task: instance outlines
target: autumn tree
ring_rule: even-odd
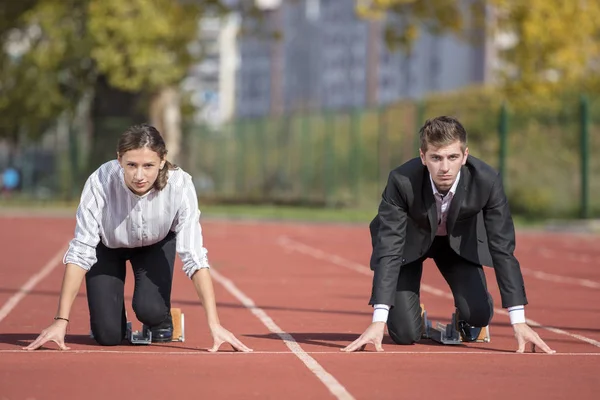
[[[408,46],[415,41],[421,29],[427,29],[437,32],[452,32],[468,40],[474,39],[472,32],[482,31],[496,42],[501,66],[497,73],[503,86],[509,94],[528,94],[543,95],[558,89],[581,85],[584,81],[588,86],[591,79],[598,89],[598,73],[600,58],[600,2],[587,0],[527,0],[361,0],[357,0],[357,13],[366,18],[381,18],[385,12],[389,17],[386,32],[389,43]]]
[[[176,156],[180,132],[179,101],[178,85],[187,73],[190,65],[201,57],[201,53],[190,53],[188,45],[196,38],[199,19],[204,13],[224,14],[232,10],[227,1],[214,0],[0,0],[0,77],[0,112],[3,116],[0,126],[0,137],[38,136],[60,118],[72,122],[78,108],[89,99],[92,121],[114,116],[147,116],[165,135],[169,143],[171,155]],[[114,147],[114,140],[105,136],[107,126],[97,126],[93,133],[93,147],[98,150],[108,145]],[[255,8],[239,2],[235,7],[241,8],[251,15],[257,14]]]

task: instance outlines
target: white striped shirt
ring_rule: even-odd
[[[75,234],[63,259],[63,264],[72,263],[88,271],[96,262],[96,247],[100,241],[108,248],[132,248],[151,245],[161,241],[171,231],[176,232],[176,250],[183,263],[183,270],[190,279],[196,270],[209,267],[207,251],[204,247],[196,192],[190,175],[180,169],[170,170],[167,185],[160,191],[152,189],[143,196],[136,195],[125,184],[123,170],[116,159],[104,164],[91,174],[85,184],[77,211]]]

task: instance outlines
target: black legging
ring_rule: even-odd
[[[455,306],[458,310],[460,319],[475,327],[482,327],[488,325],[493,315],[493,301],[487,289],[486,280],[482,266],[467,261],[455,253],[449,245],[447,236],[437,236],[430,250],[426,256],[419,260],[402,266],[398,282],[394,306],[390,311],[387,324],[389,333],[394,342],[398,344],[411,344],[417,342],[421,336],[422,320],[420,306],[420,283],[422,274],[423,262],[426,258],[433,258],[439,270],[449,285],[454,297]]]
[[[171,232],[161,241],[153,245],[130,249],[126,248],[110,249],[100,243],[96,248],[97,261],[86,275],[86,285],[91,329],[95,340],[101,345],[118,345],[124,340],[126,331],[126,322],[124,298],[124,287],[126,272],[126,261],[130,260],[135,280],[135,287],[133,296],[132,307],[138,320],[151,328],[164,328],[172,326],[170,311],[170,300],[176,248],[175,234]]]

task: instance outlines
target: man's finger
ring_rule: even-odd
[[[525,349],[526,342],[521,336],[517,336],[518,346],[517,353],[524,353]]]
[[[215,341],[213,345],[210,349],[207,350],[210,352],[216,352],[218,351],[220,347],[223,342]]]
[[[545,353],[552,354],[556,353],[556,351],[551,349],[541,338],[537,337],[533,342],[533,345],[541,348]]]
[[[376,350],[376,351],[381,352],[385,351],[384,350],[382,346],[381,342],[376,342],[374,343]]]
[[[361,338],[359,338],[343,349],[341,350],[349,352],[355,351],[358,348],[363,345],[363,339]]]

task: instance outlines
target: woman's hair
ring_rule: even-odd
[[[448,145],[458,140],[461,144],[462,151],[464,152],[467,142],[467,134],[465,129],[459,121],[453,117],[443,116],[427,120],[420,130],[420,148],[424,154],[427,150],[429,144],[436,147],[440,147]]]
[[[168,178],[168,171],[179,167],[166,160],[167,151],[165,143],[159,131],[154,127],[148,124],[130,126],[121,136],[118,142],[117,151],[120,156],[129,151],[139,149],[146,147],[157,153],[161,160],[165,161],[163,168],[159,170],[158,176],[153,186],[157,190],[161,190],[166,186]]]

